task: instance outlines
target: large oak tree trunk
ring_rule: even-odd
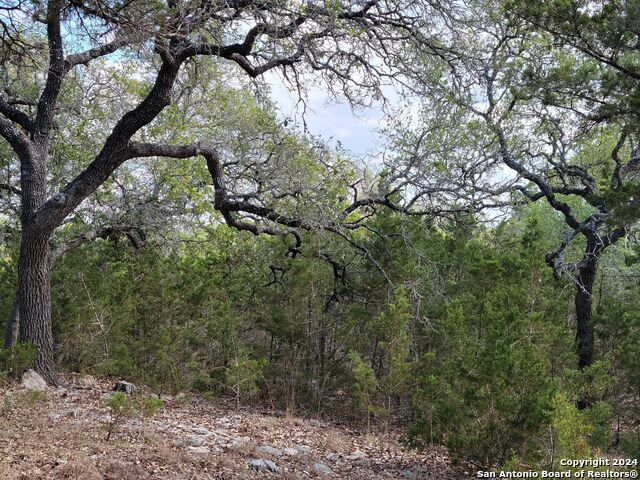
[[[54,371],[54,353],[51,320],[51,305],[50,282],[49,253],[48,238],[23,231],[18,268],[19,294],[18,298],[20,315],[20,341],[31,343],[37,347],[38,352],[34,367],[48,383],[57,383]]]
[[[19,335],[20,341],[32,343],[38,350],[34,368],[49,383],[57,383],[54,371],[54,354],[51,318],[50,271],[50,255],[49,240],[51,231],[41,226],[36,220],[35,214],[47,199],[47,147],[45,143],[32,149],[27,157],[21,160],[21,170],[22,208],[21,213],[22,231],[18,267],[18,291],[17,300],[20,318],[19,325]]]

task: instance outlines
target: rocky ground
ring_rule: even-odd
[[[113,385],[109,380],[97,381],[90,377],[68,378],[70,386],[64,389],[28,390],[17,384],[0,386],[0,479],[100,480],[143,479],[239,479],[268,478],[297,479],[319,478],[362,479],[446,479],[464,478],[452,469],[445,449],[433,448],[417,451],[400,444],[398,433],[371,434],[315,420],[261,413],[183,396],[168,398],[162,411],[147,419],[136,413],[114,420],[104,402]],[[110,423],[113,428],[111,439],[106,438]]]

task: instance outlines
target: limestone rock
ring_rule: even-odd
[[[210,449],[204,446],[189,446],[188,449],[191,452],[197,454],[206,454],[210,453]]]
[[[269,460],[261,459],[252,459],[249,464],[250,468],[258,472],[267,471],[273,473],[279,473],[280,469],[276,465],[275,463]]]
[[[281,457],[283,454],[282,450],[279,449],[268,445],[264,445],[259,447],[258,446],[258,451],[262,452],[263,453],[277,457]]]
[[[99,385],[95,378],[90,375],[81,375],[76,377],[74,382],[77,387],[81,389],[90,389],[98,387]]]
[[[348,455],[344,458],[351,461],[364,459],[367,455],[365,453],[359,450],[357,450],[352,453]]]
[[[23,373],[21,380],[23,387],[29,390],[36,391],[45,391],[47,386],[46,382],[38,373],[31,369],[29,369]]]
[[[200,436],[189,436],[191,437],[187,437],[184,441],[184,444],[189,447],[199,447],[203,445],[204,443],[204,439]]]
[[[326,476],[332,476],[335,474],[334,473],[331,468],[324,464],[320,463],[314,463],[313,466],[314,471],[315,471],[320,474]]]
[[[310,446],[302,444],[301,445],[297,445],[295,448],[299,454],[303,455],[307,455],[311,454],[312,450]]]

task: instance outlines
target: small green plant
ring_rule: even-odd
[[[141,404],[141,414],[145,417],[150,418],[158,414],[164,410],[165,403],[162,399],[154,397],[147,397],[142,399]]]
[[[25,371],[32,367],[37,355],[37,349],[33,344],[27,343],[17,343],[6,349],[0,349],[0,372],[9,377],[18,378]]]
[[[138,414],[146,418],[153,417],[162,411],[164,407],[164,400],[153,397],[136,397],[128,395],[123,392],[115,392],[105,397],[103,401],[109,412],[109,419],[107,425],[107,432],[106,439],[108,442],[124,418],[133,416]]]
[[[133,404],[129,396],[122,392],[116,392],[109,395],[103,400],[109,410],[109,420],[107,426],[107,431],[106,440],[109,441],[112,435],[123,418],[132,414],[133,412]]]

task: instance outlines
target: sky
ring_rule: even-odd
[[[380,151],[383,141],[377,129],[383,126],[384,120],[384,115],[381,110],[373,108],[360,109],[355,113],[346,102],[340,103],[330,100],[330,95],[319,87],[311,87],[308,93],[307,110],[304,116],[309,133],[315,136],[319,136],[334,146],[339,144],[345,149],[357,157],[375,156]],[[303,108],[298,103],[297,93],[291,93],[278,77],[273,76],[267,80],[271,87],[271,99],[276,102],[283,117],[293,119],[298,125],[303,126]]]

